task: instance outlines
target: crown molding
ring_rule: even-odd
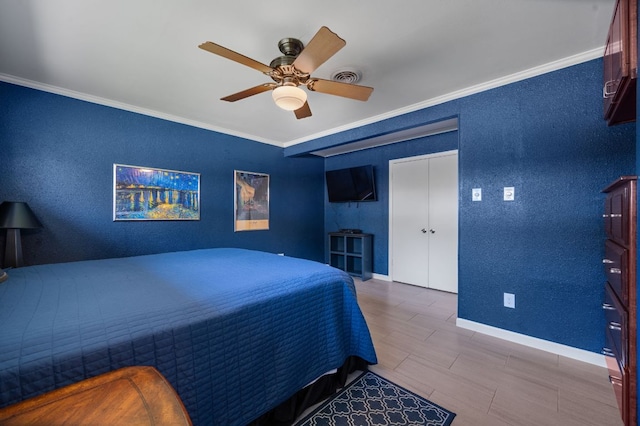
[[[136,106],[121,102],[38,82],[6,74],[0,73],[0,81],[14,84],[97,104],[187,125],[254,141],[284,148],[346,131],[405,114],[430,107],[502,86],[589,61],[603,56],[604,46],[591,50],[486,82],[420,102],[415,104],[324,131],[286,142],[280,142],[220,127],[174,115]]]
[[[430,107],[478,93],[555,71],[602,57],[604,52],[604,46],[591,50],[509,75],[440,96],[382,114],[352,123],[344,126],[338,127],[284,143],[284,148],[346,131],[391,118]]]
[[[79,100],[123,110],[169,121],[233,136],[249,140],[263,143],[283,148],[283,143],[240,132],[235,131],[182,117],[132,105],[125,103],[80,92],[75,91],[18,77],[0,73],[0,81],[30,88]]]

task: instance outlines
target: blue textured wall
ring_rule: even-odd
[[[27,201],[45,227],[39,231],[23,231],[24,258],[27,265],[223,246],[252,248],[323,261],[323,160],[316,158],[283,158],[283,149],[256,142],[0,82],[0,200]],[[201,174],[201,221],[112,222],[113,163],[118,163],[196,172]],[[233,218],[233,169],[270,174],[270,230],[234,233]],[[4,232],[0,237],[0,253],[4,254]]]
[[[374,171],[378,201],[357,203],[329,203],[325,192],[325,232],[331,232],[345,228],[354,228],[361,229],[366,233],[373,234],[373,272],[384,275],[388,274],[389,196],[389,160],[456,149],[458,148],[458,132],[451,132],[443,134],[351,153],[330,157],[325,160],[325,169],[330,170],[369,164],[374,165]]]
[[[602,59],[585,63],[331,136],[286,149],[284,154],[294,156],[313,150],[454,116],[459,118],[458,142],[459,156],[459,282],[458,317],[598,353],[604,344],[604,320],[601,308],[604,278],[602,264],[604,231],[601,218],[604,198],[600,191],[618,176],[635,173],[636,124],[608,127],[602,117]],[[326,159],[326,167],[371,162],[383,147],[344,157]],[[383,274],[386,269],[387,237],[375,235],[375,271]],[[325,228],[336,229],[330,217],[347,218],[346,214],[327,203]],[[350,222],[339,223],[340,227],[358,226],[368,231],[368,225],[351,212]],[[516,309],[503,308],[503,292],[516,293]],[[504,186],[515,186],[516,201],[501,201]],[[483,202],[471,202],[471,188],[483,188]],[[379,216],[386,224],[388,202],[378,202]],[[417,144],[407,151],[407,156],[423,154],[424,146]],[[379,194],[384,201],[388,190],[383,176]]]
[[[599,353],[604,343],[602,304],[604,279],[602,264],[604,232],[602,218],[604,196],[599,192],[618,176],[635,173],[635,128],[633,124],[608,127],[602,117],[601,85],[602,81],[602,61],[596,60],[463,99],[460,103],[460,163],[461,167],[459,317],[524,334]],[[516,293],[516,310],[502,307],[503,292]],[[515,202],[501,201],[503,186],[515,186]],[[483,202],[473,203],[470,194],[473,187],[483,187]]]

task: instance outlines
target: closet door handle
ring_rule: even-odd
[[[602,309],[605,310],[616,310],[616,308],[610,304],[606,303],[603,303],[602,305]]]
[[[620,274],[622,273],[621,269],[617,268],[610,268],[609,272],[612,274]]]
[[[422,228],[421,231],[423,234],[428,232],[427,231],[425,228],[424,228]]]
[[[605,264],[611,264],[616,263],[613,260],[607,259],[606,258],[602,260],[602,263]]]

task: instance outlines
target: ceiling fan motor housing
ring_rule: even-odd
[[[303,43],[299,40],[294,38],[284,38],[279,41],[278,46],[283,55],[273,59],[269,65],[273,70],[269,75],[279,86],[287,84],[292,86],[305,85],[310,75],[302,73],[292,65],[304,47]]]
[[[282,38],[278,43],[279,50],[286,56],[290,56],[297,57],[304,48],[303,44],[300,40],[293,38]]]
[[[292,65],[295,60],[305,47],[299,39],[291,38],[283,38],[278,43],[279,50],[283,53],[283,56],[279,56],[272,60],[269,66],[275,70],[270,76],[271,76],[273,80],[279,83],[285,82],[294,84],[291,85],[305,84],[299,77],[301,77]]]
[[[281,56],[277,57],[271,61],[269,66],[272,68],[276,68],[279,66],[283,66],[290,65],[295,61],[296,57],[295,56],[283,55],[285,56]]]

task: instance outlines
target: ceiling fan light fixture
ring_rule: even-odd
[[[284,85],[275,88],[272,93],[273,99],[277,106],[285,110],[292,111],[296,110],[302,107],[307,100],[307,93],[298,87],[288,85]]]

